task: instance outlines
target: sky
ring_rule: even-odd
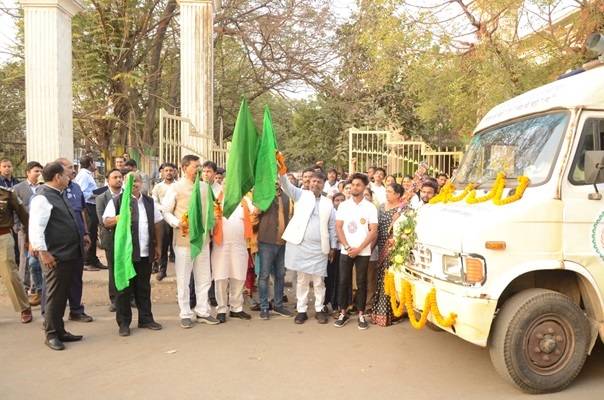
[[[8,49],[16,36],[17,30],[11,17],[0,10],[0,63],[3,63],[11,57],[8,53]],[[0,0],[0,8],[3,9],[8,8],[16,11],[18,7],[17,2],[13,0]]]

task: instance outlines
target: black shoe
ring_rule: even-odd
[[[210,305],[213,307],[217,307],[218,305],[218,304],[215,298],[211,298],[209,301]]]
[[[69,315],[68,319],[71,321],[84,322],[92,322],[93,320],[94,319],[90,316],[84,313],[80,314],[69,314]]]
[[[325,312],[321,311],[316,313],[315,317],[317,320],[319,324],[325,324],[329,321]]]
[[[108,311],[111,312],[116,312],[116,306],[113,302],[108,308]]]
[[[282,299],[283,304],[284,303],[287,303],[288,302],[288,298],[287,295],[284,295]]]
[[[226,313],[218,313],[216,317],[220,323],[225,323],[226,321]]]
[[[103,264],[98,260],[94,263],[92,263],[92,266],[97,268],[105,270],[109,267]]]
[[[243,311],[238,312],[234,312],[232,311],[228,313],[231,318],[237,318],[245,320],[250,320],[251,318],[251,316]]]
[[[162,281],[167,275],[167,273],[165,271],[161,270],[156,277],[156,278],[158,281]]]
[[[47,338],[44,343],[49,347],[54,350],[64,350],[65,348],[64,344],[58,339],[60,338],[53,338],[49,339]]]
[[[152,267],[152,274],[157,274],[159,271],[159,267],[154,263]]]
[[[307,319],[308,321],[308,317],[306,312],[299,312],[296,316],[294,320],[295,324],[303,324]]]
[[[83,339],[83,336],[81,335],[74,335],[68,332],[66,332],[66,333],[60,336],[59,339],[62,342],[72,342],[79,341]]]
[[[129,336],[130,336],[130,330],[129,326],[123,325],[119,327],[119,336],[124,336],[122,337]]]
[[[138,328],[146,328],[152,330],[160,330],[162,329],[162,325],[154,321],[153,322],[141,324],[142,323],[137,324]]]
[[[250,307],[250,310],[253,311],[261,311],[261,308],[259,303],[256,304]]]

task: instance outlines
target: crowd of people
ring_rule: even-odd
[[[325,171],[322,162],[302,171],[300,179],[289,171],[281,153],[277,154],[276,195],[269,207],[262,211],[253,204],[251,193],[247,194],[228,218],[223,213],[226,171],[211,161],[203,162],[195,155],[184,156],[179,166],[167,162],[150,176],[138,170],[136,162],[126,153],[114,160],[115,167],[105,174],[104,184],[99,184],[94,158],[89,154],[81,158],[77,175],[71,160],[61,158],[44,166],[34,161],[26,164],[26,180],[20,182],[12,176],[13,168],[10,160],[0,160],[0,272],[15,310],[21,314],[21,323],[29,323],[33,320],[32,307],[40,305],[44,320],[45,344],[55,350],[65,349],[64,343],[81,340],[82,336],[66,332],[64,324],[65,309],[69,303],[69,321],[92,322],[82,303],[83,271],[109,270],[108,290],[109,310],[115,312],[119,336],[129,336],[133,307],[138,311],[137,327],[158,330],[163,328],[154,318],[151,307],[151,276],[160,281],[167,277],[169,260],[175,263],[180,326],[186,329],[193,327],[193,322],[215,325],[227,322],[227,317],[248,320],[253,317],[243,309],[245,303],[265,321],[273,314],[292,318],[297,325],[308,321],[308,304],[311,285],[314,296],[314,318],[322,325],[333,317],[335,327],[342,328],[356,313],[358,329],[367,329],[370,323],[387,326],[397,322],[382,284],[389,265],[388,257],[380,257],[391,238],[393,221],[400,215],[402,195],[412,187],[413,176],[405,175],[400,183],[382,167],[370,167],[366,172],[342,173],[333,168]],[[116,284],[116,246],[121,243],[116,231],[122,207],[124,187],[128,179],[133,179],[129,215],[132,238],[132,263],[136,274],[120,290]],[[214,210],[213,227],[203,232],[201,246],[191,244],[188,214],[190,202],[199,201],[194,196],[200,196],[202,210]],[[448,180],[447,174],[441,173],[435,179],[424,175],[418,192],[411,197],[410,206],[419,209],[433,198]],[[291,270],[296,294],[295,310],[288,309],[284,290],[286,270]],[[100,232],[100,248],[105,251],[108,266],[103,265],[97,256],[97,236]]]

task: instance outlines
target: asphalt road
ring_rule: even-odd
[[[67,331],[85,336],[81,342],[66,344],[67,350],[60,352],[52,351],[43,344],[42,318],[36,316],[32,324],[22,325],[9,305],[0,306],[0,398],[5,400],[34,398],[57,399],[332,399],[382,399],[393,398],[416,399],[516,399],[532,397],[503,382],[491,365],[488,352],[445,333],[413,329],[408,321],[386,328],[372,326],[366,331],[357,330],[355,319],[339,330],[331,324],[318,325],[312,316],[304,325],[295,325],[292,319],[276,316],[265,322],[255,312],[251,321],[231,320],[217,327],[198,323],[190,330],[180,329],[177,305],[154,305],[155,319],[165,326],[160,332],[133,327],[131,337],[119,337],[113,315],[103,306],[88,307],[86,312],[96,318],[92,323],[66,322]],[[577,379],[563,392],[546,396],[550,399],[601,398],[604,388],[604,346],[599,342]]]

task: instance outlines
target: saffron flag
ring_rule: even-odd
[[[191,260],[193,260],[196,256],[200,254],[204,243],[205,232],[203,224],[201,196],[200,191],[200,170],[198,170],[195,181],[187,212],[189,224],[189,233],[191,248]]]
[[[234,129],[230,155],[228,161],[226,173],[226,185],[224,189],[224,197],[223,214],[225,218],[229,218],[239,204],[244,195],[251,190],[254,185],[255,166],[258,143],[258,134],[245,98],[242,95],[242,101]]]
[[[114,244],[114,277],[117,290],[121,291],[129,286],[129,282],[136,274],[132,260],[133,248],[131,224],[131,212],[130,207],[132,195],[132,188],[134,175],[132,173],[129,178],[123,193],[119,213],[119,218],[115,229]]]
[[[268,105],[265,108],[262,135],[256,158],[255,181],[253,195],[253,204],[262,211],[266,211],[270,206],[276,195],[275,180],[276,182],[278,169],[276,162],[275,153],[278,148]]]

